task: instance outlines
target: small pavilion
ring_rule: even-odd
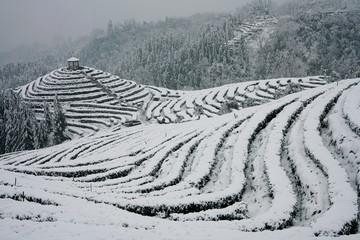
[[[75,58],[76,57],[72,57],[67,60],[68,64],[68,69],[71,70],[76,70],[80,68],[79,63],[79,59]]]

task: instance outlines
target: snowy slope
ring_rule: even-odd
[[[267,16],[259,16],[254,18],[246,20],[237,26],[234,31],[234,38],[228,41],[228,45],[233,48],[234,48],[241,44],[241,41],[246,41],[251,45],[256,45],[255,41],[259,36],[264,37],[268,36],[273,30],[275,25],[279,22],[278,21],[275,17]]]
[[[85,67],[81,70],[71,71],[65,68],[58,69],[28,84],[17,89],[17,91],[23,99],[33,104],[38,117],[43,118],[43,102],[53,103],[55,95],[57,95],[65,111],[69,128],[69,132],[73,137],[84,136],[114,126],[122,127],[120,125],[128,120],[139,120],[145,123],[172,123],[183,122],[208,117],[215,117],[219,115],[222,104],[228,101],[235,101],[241,105],[251,101],[255,104],[271,101],[277,89],[283,89],[290,83],[296,83],[306,88],[318,87],[326,83],[321,77],[291,78],[264,80],[247,82],[227,85],[215,88],[196,91],[178,91],[157,87],[140,85],[133,81],[121,79],[117,76],[91,68]],[[200,106],[203,110],[200,116],[196,115],[194,110]]]
[[[220,239],[244,239],[312,239],[316,236],[324,237],[351,234],[358,232],[359,160],[360,144],[358,120],[360,99],[359,88],[360,79],[351,79],[328,85],[314,84],[318,87],[284,97],[258,106],[242,109],[229,114],[207,118],[175,124],[149,124],[128,128],[110,127],[101,129],[96,133],[46,149],[0,155],[0,230],[5,239],[39,239],[43,238],[66,239]],[[193,92],[178,92],[179,97],[167,98],[169,91],[159,88],[159,98],[164,100],[149,112],[149,116],[175,113],[193,108],[197,104],[205,104],[214,108],[228,96],[235,97],[245,92],[248,97],[256,95],[257,91],[265,92],[266,88],[281,87],[289,81],[277,79],[230,85],[212,89]],[[358,239],[360,235],[350,235],[344,239]],[[307,83],[303,78],[301,83],[312,84],[309,77]],[[26,97],[26,86],[22,90]],[[157,110],[161,104],[163,110]]]

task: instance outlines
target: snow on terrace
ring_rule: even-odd
[[[187,121],[195,118],[190,114],[197,107],[201,107],[203,110],[203,116],[210,117],[215,117],[219,115],[221,107],[224,102],[235,101],[241,106],[247,101],[252,100],[259,103],[266,101],[273,100],[275,92],[280,88],[284,89],[288,84],[293,83],[301,85],[304,89],[317,87],[327,83],[320,77],[308,77],[304,78],[290,78],[278,79],[262,80],[239,83],[226,85],[219,87],[208,89],[193,91],[177,91],[172,95],[168,92],[175,91],[166,89],[154,87],[150,87],[152,91],[153,96],[146,113],[147,119],[152,123],[152,119],[166,119],[166,122],[176,122]],[[174,104],[174,98],[179,100]],[[178,116],[174,119],[174,114]],[[201,116],[197,116],[195,119],[199,118]]]
[[[54,71],[24,86],[17,89],[23,99],[32,103],[39,118],[43,118],[43,102],[52,103],[56,94],[63,106],[69,127],[69,133],[75,137],[93,133],[102,129],[116,125],[120,126],[128,120],[140,120],[144,123],[173,123],[189,121],[207,117],[217,117],[220,113],[221,107],[225,102],[236,101],[240,106],[245,105],[247,101],[253,101],[252,105],[275,99],[274,95],[278,89],[284,88],[290,83],[300,84],[304,89],[316,87],[326,83],[321,77],[293,78],[264,80],[233,84],[215,88],[196,91],[178,91],[152,86],[142,86],[133,81],[121,79],[108,73],[88,67],[82,67],[81,69],[73,70],[62,68]]]
[[[259,43],[255,40],[260,36],[262,38],[267,38],[274,28],[278,21],[275,17],[267,16],[259,16],[250,20],[246,20],[237,26],[234,30],[234,38],[228,41],[228,45],[234,49],[240,44],[242,40],[248,41],[248,44],[253,47],[258,47]]]
[[[36,80],[29,84],[19,88],[17,90],[23,99],[32,103],[39,118],[42,118],[43,108],[43,102],[48,102],[51,104],[54,100],[55,95],[58,97],[64,108],[68,123],[69,130],[74,136],[87,134],[99,131],[99,129],[106,128],[123,123],[128,120],[132,120],[137,118],[139,107],[141,100],[146,104],[149,100],[148,95],[150,94],[149,90],[139,85],[132,81],[124,80],[110,74],[92,68],[84,67],[75,71],[64,68],[56,70]]]
[[[218,239],[223,233],[230,239],[241,238],[278,239],[285,238],[311,239],[316,235],[333,235],[354,233],[357,219],[356,184],[349,185],[348,175],[354,184],[354,171],[340,163],[341,157],[332,154],[331,161],[322,159],[333,151],[332,146],[321,140],[324,136],[319,130],[326,118],[331,116],[331,122],[343,120],[342,128],[350,133],[344,137],[344,144],[337,146],[345,153],[349,147],[358,152],[360,147],[347,141],[347,136],[354,138],[357,133],[350,126],[344,110],[349,108],[358,113],[357,105],[350,107],[347,98],[359,102],[359,95],[352,94],[358,87],[360,79],[354,79],[314,88],[254,107],[239,110],[234,113],[197,121],[166,125],[160,124],[143,125],[132,128],[110,128],[89,136],[46,149],[8,154],[0,156],[0,227],[3,233],[13,238],[26,235],[30,240],[38,237],[36,229],[44,229],[42,233],[51,235],[50,226],[63,231],[57,238],[79,233],[84,234],[95,229],[118,234],[122,237],[137,237],[144,233],[149,238]],[[330,110],[335,103],[337,108],[342,106],[335,116]],[[248,211],[267,204],[266,208],[259,211]],[[337,125],[327,124],[329,130],[333,132]],[[18,236],[13,229],[21,225]],[[261,231],[258,233],[247,233],[241,231]],[[355,165],[355,172],[359,172],[359,165]],[[263,181],[256,180],[263,173]],[[263,146],[264,154],[257,153]],[[355,240],[359,235],[349,236]],[[270,233],[264,229],[275,230]],[[199,96],[204,99],[203,91]],[[338,98],[341,105],[336,104]],[[170,105],[176,105],[175,100]]]

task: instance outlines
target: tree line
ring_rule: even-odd
[[[65,116],[63,112],[62,107],[57,97],[54,98],[53,111],[50,110],[51,107],[48,103],[44,103],[43,108],[43,116],[38,120],[31,105],[20,98],[19,95],[11,90],[0,91],[0,154],[24,150],[28,150],[41,148],[56,145],[68,139],[65,132],[67,124]]]
[[[342,78],[360,77],[360,10],[347,10],[345,11],[307,12],[299,12],[293,16],[284,18],[280,20],[279,25],[266,43],[258,50],[256,58],[258,63],[255,67],[255,75],[260,78],[266,78],[290,76],[298,76],[321,75],[331,76],[335,75]]]

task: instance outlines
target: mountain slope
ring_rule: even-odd
[[[32,229],[42,226],[46,229],[52,226],[64,229],[64,234],[70,236],[77,233],[95,232],[89,228],[110,230],[100,236],[104,238],[108,234],[120,234],[135,237],[147,232],[149,238],[217,238],[221,232],[231,239],[242,237],[261,238],[268,237],[276,239],[294,237],[301,239],[317,236],[352,234],[358,231],[358,212],[357,197],[359,173],[359,101],[359,78],[322,86],[286,96],[262,105],[243,109],[222,116],[177,124],[151,124],[128,128],[113,127],[88,136],[46,149],[8,154],[0,156],[1,226],[8,226],[7,230],[1,229],[11,236],[15,236],[11,228],[23,223],[14,219],[27,219],[20,232],[32,239],[38,237],[38,232]],[[241,231],[262,231],[267,229],[276,230],[272,233],[245,233]],[[75,224],[82,229],[74,229]]]

